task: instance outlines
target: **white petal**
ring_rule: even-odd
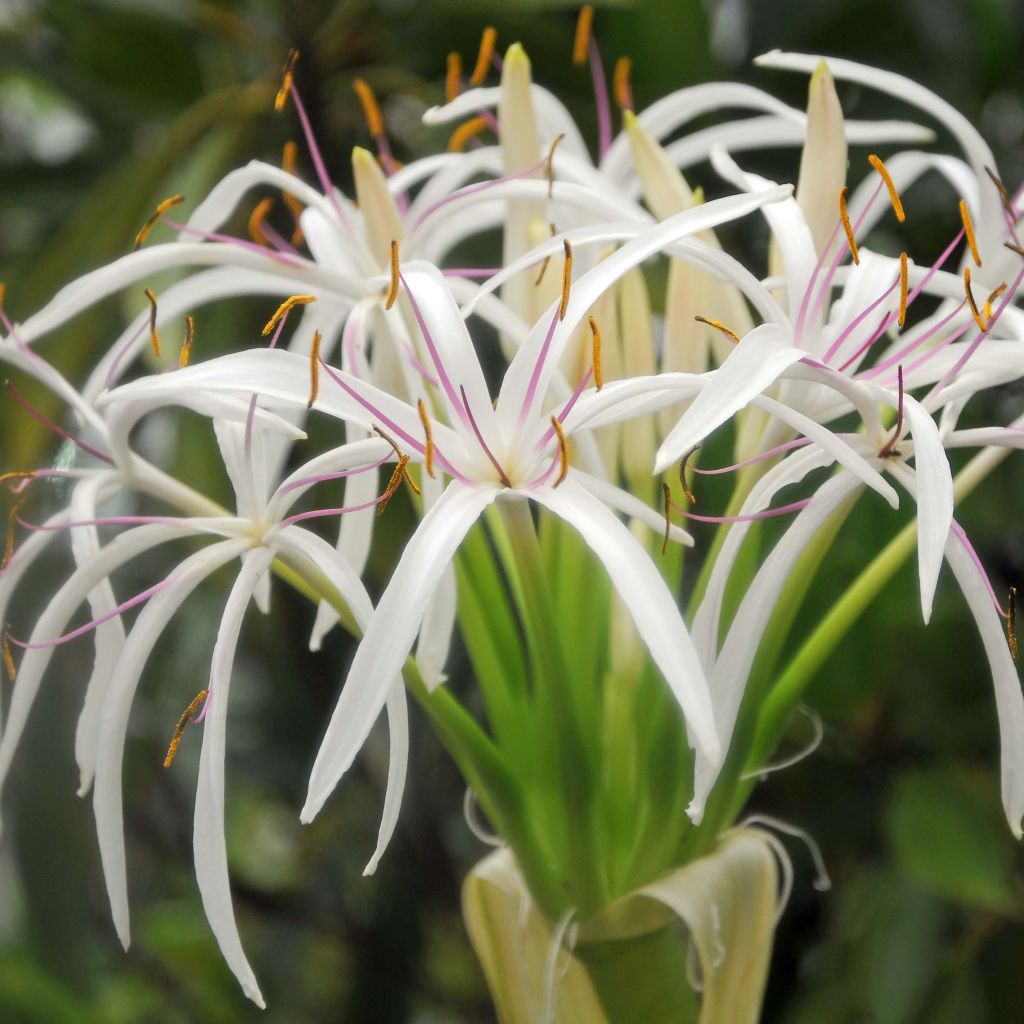
[[[789,333],[774,324],[762,324],[742,339],[719,369],[709,376],[710,381],[685,412],[680,420],[668,435],[657,453],[654,472],[661,473],[773,383],[787,368],[807,355],[804,351],[793,346]]]
[[[570,477],[557,488],[541,488],[530,493],[530,497],[564,519],[577,530],[604,566],[615,589],[633,618],[638,632],[677,700],[685,717],[691,744],[712,764],[720,766],[724,751],[719,742],[709,693],[702,666],[674,598],[650,557],[630,531],[595,497]]]
[[[249,546],[249,541],[234,540],[217,543],[194,554],[182,562],[174,572],[174,581],[150,599],[133,624],[107,691],[101,712],[93,803],[102,866],[115,929],[125,949],[129,945],[130,937],[123,823],[122,784],[123,751],[131,706],[141,673],[152,650],[173,614],[202,580],[239,555]]]
[[[660,534],[664,532],[665,523],[664,516],[646,504],[630,492],[613,484],[608,481],[584,472],[574,467],[570,472],[573,479],[607,506],[638,522],[642,523],[653,531]],[[691,535],[679,526],[672,524],[668,535],[672,541],[693,547],[694,541]]]
[[[453,482],[411,537],[359,645],[315,763],[301,820],[311,821],[352,762],[383,705],[394,677],[398,675],[410,650],[428,604],[444,572],[469,529],[498,493],[490,489],[468,489]]]
[[[233,664],[243,617],[257,584],[268,568],[273,555],[267,548],[249,551],[243,558],[241,570],[228,596],[220,624],[211,662],[209,709],[204,722],[195,807],[193,845],[196,876],[206,916],[225,961],[239,982],[246,996],[262,1009],[266,1007],[255,976],[242,948],[233,911],[228,872],[225,832],[224,793],[226,721]]]

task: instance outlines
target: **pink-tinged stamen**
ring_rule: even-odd
[[[20,407],[52,433],[64,440],[71,442],[82,451],[110,465],[114,465],[114,460],[107,455],[71,434],[52,421],[25,399],[9,380],[4,382],[5,386]]]
[[[20,641],[9,635],[9,642],[24,650],[45,650],[64,644],[84,635],[152,597],[177,581],[178,577],[172,574],[160,582],[145,590],[119,605],[111,611],[66,634],[52,640],[36,643]]]
[[[499,272],[501,268],[447,268],[442,270],[443,276],[448,276],[466,278],[488,278]]]
[[[603,159],[611,145],[612,137],[612,118],[606,78],[599,48],[595,39],[591,36],[588,47],[589,65],[592,79],[599,132],[599,158]]]
[[[548,468],[544,473],[530,481],[526,486],[527,489],[534,489],[545,485],[560,468],[561,462],[561,453],[557,449],[553,454],[552,460]]]
[[[968,361],[997,322],[1003,311],[1014,298],[1017,290],[1024,278],[1024,269],[1017,276],[1007,290],[1001,302],[994,312],[988,324],[988,331],[980,331],[954,365],[932,389],[926,397],[926,401],[940,392],[960,371]]]
[[[11,479],[8,483],[8,487],[12,494],[22,494],[34,480],[42,478],[71,479],[81,479],[89,475],[93,471],[80,469],[66,469],[47,468],[31,471],[19,479]]]
[[[412,226],[410,233],[417,231],[427,219],[439,210],[451,203],[466,197],[512,181],[531,177],[546,165],[547,158],[545,157],[533,165],[519,172],[464,187],[435,202],[420,215]]]
[[[264,222],[262,225],[262,230],[267,239],[278,252],[284,253],[302,258],[301,252],[288,240],[281,235],[268,223]]]
[[[904,419],[904,381],[902,364],[897,367],[898,391],[897,418],[895,426],[888,440],[878,452],[878,457],[886,458],[895,453],[895,445],[902,438]]]
[[[558,307],[556,306],[549,328],[529,382],[522,406],[519,413],[517,425],[521,427],[530,413],[537,391],[542,370],[557,326],[560,321]]]
[[[845,342],[857,327],[889,297],[899,285],[899,275],[891,285],[885,289],[882,293],[851,321],[835,340],[821,359],[827,366],[837,354]],[[846,362],[839,367],[840,372],[844,372],[849,366],[863,355],[872,345],[878,335],[876,331],[857,350]],[[887,313],[882,319],[882,323],[886,322],[889,318]]]
[[[365,510],[379,505],[383,498],[383,495],[368,501],[350,506],[334,508],[318,509],[298,513],[282,520],[280,526],[288,526],[310,519],[344,515]]]
[[[296,251],[296,256],[274,250],[250,241],[218,232],[205,231],[177,222],[165,219],[164,223],[170,228],[181,233],[200,238],[205,241],[222,243],[234,246],[259,255],[273,262],[292,267],[300,267],[309,262]]]
[[[873,379],[899,363],[905,362],[906,356],[927,342],[944,328],[947,324],[961,313],[966,306],[966,300],[962,300],[956,308],[926,332],[906,345],[897,352],[876,365],[860,373],[859,377],[863,379]],[[908,373],[913,371],[919,365],[937,351],[946,346],[949,342],[962,335],[967,329],[970,324],[964,324],[961,328],[948,338],[944,339],[941,345],[929,351],[924,358],[908,366]]]
[[[727,474],[775,457],[788,451],[808,445],[812,442],[806,438],[798,438],[780,444],[757,455],[728,466],[710,469],[701,468],[696,465],[688,466],[695,474],[711,476]]]
[[[424,444],[405,431],[396,423],[344,381],[327,363],[321,360],[321,366],[333,382],[341,388],[393,434],[400,438],[411,448],[422,455],[425,451]],[[434,456],[436,460],[449,475],[467,485],[471,485],[471,481],[452,466],[434,442]]]
[[[512,488],[511,481],[487,444],[472,413],[464,387],[460,385],[460,391],[463,405],[471,428],[484,453],[496,471],[502,484],[506,487]]]
[[[424,364],[419,359],[411,345],[407,342],[403,342],[403,349],[413,368],[421,377],[428,384],[435,388],[441,388],[438,380]]]
[[[966,533],[955,519],[951,523],[951,531],[958,539],[977,569],[992,602],[1000,616],[1004,619],[1008,618],[1008,611],[1004,610],[995,592],[988,575],[979,556],[970,541]]]
[[[785,515],[804,509],[810,504],[812,498],[805,498],[786,505],[756,513],[727,516],[707,516],[695,513],[679,507],[673,502],[671,508],[685,518],[701,522],[713,524],[727,524],[732,523],[755,522]]]
[[[337,471],[301,478],[281,487],[277,492],[278,496],[282,496],[294,490],[311,486],[321,483],[349,477],[374,470],[390,460],[392,456],[390,453],[373,463],[341,471]]]
[[[325,196],[332,205],[342,225],[351,233],[351,226],[337,198],[324,161],[314,135],[311,124],[297,88],[293,81],[291,85],[290,94],[294,104],[318,179]]]
[[[582,394],[590,384],[593,376],[593,367],[587,369],[587,371],[562,409],[557,415],[558,422],[563,423]],[[550,425],[535,447],[535,451],[541,450],[551,439],[554,435],[554,428]]]
[[[844,236],[841,240],[837,252],[831,263],[819,290],[810,314],[811,322],[817,322],[821,314],[825,301],[831,290],[834,279],[840,265],[845,255],[849,250],[849,246]],[[871,208],[884,188],[881,182],[869,199],[863,210],[852,227],[854,235],[858,232]]]
[[[442,360],[427,326],[419,306],[403,275],[399,274],[400,280],[404,287],[416,320],[418,324],[438,376],[441,386],[448,398],[451,406],[457,413],[465,425],[470,426],[472,417],[468,410],[460,400],[453,383],[447,373]]]
[[[814,289],[827,255],[831,250],[839,231],[841,221],[837,220],[827,241],[819,253],[810,279],[804,293],[795,323],[794,338],[799,346],[802,338],[804,325],[811,297],[814,293]]]

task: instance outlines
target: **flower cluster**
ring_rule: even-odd
[[[518,44],[499,57],[489,30],[470,78],[450,59],[445,102],[425,114],[429,125],[456,124],[449,151],[397,164],[372,92],[357,88],[378,152],[353,151],[354,200],[333,185],[288,60],[276,107],[297,117],[316,182],[303,180],[290,145],[283,169],[257,160],[225,177],[182,223],[171,219],[180,196],[162,202],[128,255],[73,282],[21,324],[4,317],[0,354],[14,378],[34,378],[68,407],[63,426],[50,421],[10,382],[9,397],[60,437],[67,455],[49,468],[5,473],[11,508],[0,586],[0,621],[8,623],[18,587],[57,538],[69,538],[73,567],[30,629],[15,616],[2,641],[11,692],[0,738],[0,783],[6,776],[55,648],[89,634],[96,648],[75,741],[81,794],[92,793],[104,874],[118,936],[130,939],[120,774],[130,708],[148,657],[173,614],[217,569],[237,565],[212,652],[209,683],[187,707],[173,735],[168,765],[189,723],[203,722],[193,849],[202,902],[224,957],[250,999],[263,1001],[241,945],[230,900],[224,825],[226,727],[233,661],[249,602],[266,613],[275,574],[317,604],[311,646],[339,623],[361,638],[313,767],[302,821],[315,817],[386,712],[391,767],[373,870],[396,826],[408,752],[407,686],[427,704],[492,823],[514,850],[539,906],[553,918],[570,905],[592,912],[684,860],[715,790],[745,767],[734,745],[754,674],[799,578],[863,494],[898,508],[901,492],[916,504],[919,593],[926,622],[945,560],[975,616],[991,669],[1001,738],[1003,806],[1016,836],[1024,816],[1024,705],[1015,667],[1014,593],[1005,611],[955,514],[950,449],[983,447],[987,460],[1024,445],[1024,422],[961,428],[958,419],[973,396],[1024,376],[1020,200],[1001,183],[992,153],[971,125],[943,101],[900,76],[820,57],[771,52],[759,64],[811,74],[806,113],[748,86],[720,82],[682,89],[634,113],[625,59],[607,83],[598,46],[583,18],[574,57],[591,68],[600,134],[596,160],[564,104],[532,80],[530,61]],[[566,796],[603,807],[600,744],[641,745],[633,728],[645,711],[632,695],[649,674],[671,699],[659,710],[683,730],[670,797],[678,819],[656,858],[633,843],[622,871],[587,872],[571,833],[549,840],[535,822],[540,800],[510,767],[550,757]],[[140,425],[168,406],[188,409],[207,420],[235,494],[231,510],[160,465],[166,455]],[[962,227],[936,258],[872,251],[867,241],[881,220],[898,235],[904,196],[930,170],[944,176]],[[60,327],[116,293],[139,310],[77,387],[40,353]],[[911,122],[848,122],[838,105],[836,79],[893,95],[951,133],[962,153],[911,149],[849,162],[848,145],[928,144],[932,132]],[[271,314],[261,339],[238,339],[230,353],[199,360],[192,319],[205,305],[242,296]],[[606,589],[592,633],[566,639],[552,628],[558,602],[586,603],[583,580],[558,578],[569,535],[581,540]],[[361,579],[386,506],[403,491],[419,519],[375,607]],[[460,628],[485,693],[491,736],[454,702],[435,706],[455,628]],[[721,524],[684,615],[679,599],[685,519]],[[115,574],[149,552],[180,546],[186,554],[148,588],[127,597]],[[717,229],[765,220],[771,245],[750,267],[721,244]],[[715,516],[694,498],[694,474],[729,474],[737,481],[730,508]],[[745,170],[768,148],[801,153],[794,186]],[[33,489],[52,477],[66,481],[66,506],[38,523],[25,510]],[[733,428],[735,461],[721,469],[699,466],[697,449],[724,425]],[[776,516],[785,524],[754,564],[742,552]],[[327,420],[333,446],[311,452],[304,427],[312,416]],[[490,267],[459,267],[459,253],[485,251],[498,231],[502,244]],[[694,118],[738,107],[744,115],[685,134]],[[271,191],[294,219],[291,235],[270,223]],[[181,352],[165,352],[166,325],[188,318]],[[556,720],[547,732],[523,733],[523,709]],[[490,566],[488,579],[457,579],[459,563]],[[664,300],[652,301],[648,272],[667,273]],[[157,295],[152,281],[169,269],[179,277]],[[510,616],[513,640],[487,647]],[[248,238],[233,233],[239,211],[248,211]],[[613,134],[613,100],[621,110],[622,132]],[[691,186],[697,171],[716,199]],[[330,541],[320,520],[341,522]],[[70,626],[83,603],[89,621]]]

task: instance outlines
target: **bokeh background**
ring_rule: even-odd
[[[170,628],[133,714],[124,778],[134,945],[123,954],[109,922],[89,804],[74,797],[73,721],[89,669],[87,643],[62,651],[51,669],[4,799],[4,832],[0,844],[0,1021],[12,1024],[133,1024],[137,1022],[490,1022],[494,1014],[458,914],[459,879],[485,851],[463,822],[461,780],[415,708],[410,782],[396,838],[375,878],[360,877],[376,831],[387,756],[379,736],[316,824],[303,828],[296,819],[311,761],[351,650],[336,636],[317,657],[305,651],[311,609],[280,587],[269,622],[250,626],[235,674],[228,770],[228,847],[240,928],[270,1007],[262,1013],[243,1000],[206,927],[191,865],[191,816],[198,743],[190,733],[171,772],[159,766],[179,711],[203,682],[223,592],[213,585],[198,593]],[[347,187],[350,147],[369,142],[351,82],[361,75],[376,89],[397,156],[407,159],[445,144],[418,119],[441,94],[446,52],[456,48],[470,66],[484,25],[496,25],[502,47],[521,39],[533,59],[535,77],[561,94],[595,138],[589,77],[569,61],[576,6],[533,0],[337,0],[0,0],[0,271],[11,316],[23,319],[73,276],[123,253],[156,201],[177,191],[198,199],[227,170],[257,156],[274,161],[296,125],[270,108],[287,48],[302,50],[299,80],[335,181]],[[803,826],[818,839],[836,884],[829,895],[814,892],[809,857],[794,845],[797,886],[780,926],[765,1011],[765,1021],[998,1024],[1019,1019],[1024,976],[1022,859],[999,812],[995,718],[986,664],[956,587],[944,576],[930,628],[921,626],[913,572],[908,568],[888,587],[821,673],[807,700],[824,722],[825,738],[815,756],[759,787],[751,807]],[[774,46],[846,56],[909,74],[954,103],[986,133],[1011,186],[1024,172],[1023,12],[1015,0],[708,0],[650,0],[599,8],[595,27],[607,62],[629,53],[638,107],[679,86],[715,79],[745,80],[800,105],[806,84],[799,76],[753,69],[750,58]],[[959,512],[999,590],[1024,582],[1024,475],[1014,465],[986,483]],[[866,501],[839,538],[808,607],[821,610],[904,520]],[[75,323],[46,351],[71,374],[104,348],[124,311],[112,301]],[[51,442],[7,400],[0,402],[0,469],[23,468],[53,458]],[[937,185],[915,189],[908,204],[914,244],[934,252],[956,224],[955,199]],[[197,345],[211,351],[264,322],[268,310],[229,306],[199,317]],[[226,491],[207,444],[182,430],[173,456]],[[862,90],[842,87],[843,108],[852,116],[916,116]],[[985,413],[1003,423],[1024,409],[1021,391],[995,397]],[[786,181],[795,174],[797,155],[785,152],[756,165]],[[28,622],[48,591],[44,585],[19,597],[15,621]],[[452,685],[473,689],[456,651]],[[378,587],[393,553],[382,551],[372,567]],[[722,191],[705,165],[693,177],[711,192]]]

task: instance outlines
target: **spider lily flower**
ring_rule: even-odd
[[[275,559],[344,601],[359,628],[367,625],[373,608],[357,574],[331,545],[297,524],[315,513],[291,513],[296,502],[314,485],[376,468],[394,455],[388,442],[376,437],[326,452],[294,472],[269,492],[275,452],[265,428],[280,421],[239,401],[235,421],[214,420],[218,445],[236,495],[237,513],[232,516],[197,495],[192,505],[205,504],[204,515],[97,515],[95,507],[140,479],[138,457],[124,455],[124,438],[133,423],[149,409],[126,405],[111,410],[112,447],[131,468],[126,473],[104,467],[76,483],[68,509],[47,521],[14,556],[0,579],[0,606],[4,605],[49,536],[70,531],[75,549],[76,569],[50,600],[26,641],[10,641],[24,650],[8,719],[0,741],[0,784],[7,773],[46,668],[56,647],[95,629],[98,651],[76,737],[84,795],[91,783],[102,864],[115,927],[125,947],[130,943],[121,790],[121,763],[130,709],[145,663],[170,619],[200,584],[222,566],[240,558],[240,571],[227,599],[217,635],[201,719],[205,720],[195,809],[194,844],[196,874],[206,914],[227,963],[249,998],[263,1006],[258,984],[241,946],[230,899],[224,831],[224,773],[226,717],[233,662],[242,619],[251,598],[268,612],[268,571]],[[400,679],[392,678],[385,700],[390,736],[389,777],[377,847],[366,869],[372,873],[385,849],[397,820],[407,765],[408,729],[405,693]],[[182,560],[163,580],[118,604],[110,582],[114,572],[141,555],[186,537],[201,537],[211,543]],[[88,599],[93,619],[84,626],[63,633],[78,606]],[[127,635],[119,619],[124,610],[146,604]],[[123,527],[114,539],[100,546],[97,529]],[[180,394],[175,399],[185,406],[195,405],[195,396]],[[170,762],[187,715],[183,718],[168,758]],[[197,697],[188,714],[204,702]]]
[[[619,277],[678,237],[743,214],[790,194],[786,188],[740,199],[726,198],[686,212],[633,240],[571,284],[532,328],[512,359],[493,407],[475,347],[444,278],[432,265],[414,262],[403,266],[401,280],[428,349],[437,386],[431,398],[441,413],[437,418],[345,371],[322,366],[326,379],[316,398],[316,409],[368,430],[378,427],[389,432],[411,460],[451,478],[442,496],[426,513],[406,549],[363,637],[315,765],[303,818],[311,820],[352,761],[382,705],[389,679],[400,669],[441,578],[470,527],[492,502],[529,498],[565,520],[579,532],[605,568],[686,716],[691,739],[711,765],[721,760],[701,668],[668,588],[643,548],[607,506],[661,529],[662,517],[624,491],[571,464],[569,444],[573,439],[587,459],[586,432],[571,438],[562,426],[571,413],[585,413],[589,402],[600,399],[606,419],[615,415],[599,392],[584,393],[590,373],[567,395],[557,395],[557,363],[571,336],[595,302]],[[310,384],[309,362],[287,352],[265,350],[236,354],[122,386],[104,399],[111,406],[157,403],[193,391],[224,395],[256,393],[267,407],[306,405]],[[690,811],[698,819],[702,808],[695,804]]]

